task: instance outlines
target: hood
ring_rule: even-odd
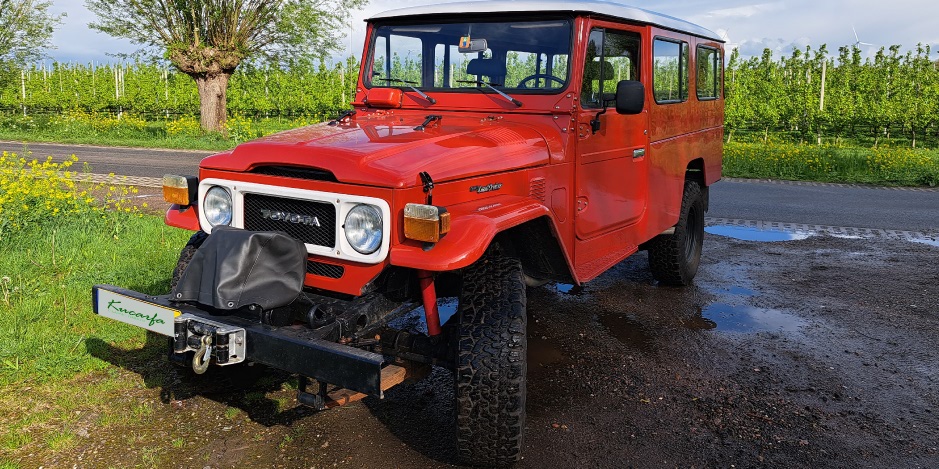
[[[425,115],[361,114],[352,121],[332,126],[322,124],[291,130],[240,145],[230,152],[209,157],[202,161],[201,168],[246,172],[265,166],[289,166],[321,169],[331,172],[339,182],[383,187],[400,188],[420,185],[419,173],[426,170],[436,182],[440,182],[547,164],[550,157],[545,137],[529,126],[487,118],[445,115],[422,130],[414,130],[425,121]]]

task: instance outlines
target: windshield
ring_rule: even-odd
[[[370,47],[371,67],[366,76],[366,85],[370,87],[412,87],[430,90],[456,90],[481,87],[483,83],[515,92],[558,92],[567,86],[571,45],[571,21],[566,19],[532,21],[493,21],[469,23],[427,23],[380,25],[376,27]]]

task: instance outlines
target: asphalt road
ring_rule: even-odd
[[[934,231],[939,229],[939,190],[886,188],[825,184],[733,180],[720,182],[712,187],[709,217],[773,221],[778,222],[913,231]]]
[[[934,231],[939,229],[939,190],[917,190],[863,187],[827,184],[767,182],[748,180],[724,180],[712,187],[709,217],[894,230],[917,231]],[[83,161],[89,162],[92,173],[158,178],[166,174],[197,174],[198,162],[212,152],[177,150],[162,150],[30,143],[26,145],[16,142],[0,142],[0,150],[18,152],[31,151],[33,157],[40,158],[50,155],[59,161],[75,154]]]
[[[34,158],[43,159],[48,156],[53,156],[54,160],[61,161],[67,159],[73,154],[77,155],[82,162],[88,162],[92,173],[99,174],[113,173],[117,175],[139,177],[161,177],[165,174],[197,174],[200,160],[213,152],[199,151],[151,149],[64,144],[28,143],[1,141],[0,151],[14,152],[21,155],[26,154]]]

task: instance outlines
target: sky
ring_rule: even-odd
[[[737,47],[744,56],[760,55],[765,47],[771,48],[778,55],[791,53],[793,47],[828,45],[828,50],[836,55],[838,47],[857,43],[853,27],[861,42],[871,44],[860,46],[867,57],[880,47],[898,44],[909,50],[918,43],[931,44],[934,50],[939,50],[939,3],[934,0],[894,0],[890,1],[854,0],[790,0],[760,2],[733,0],[662,0],[654,2],[635,0],[615,0],[619,2],[681,18],[708,28],[724,37],[731,47]],[[84,0],[53,0],[52,12],[68,14],[52,38],[55,49],[47,51],[51,59],[63,62],[111,62],[117,60],[107,54],[132,52],[137,49],[126,40],[115,39],[89,29],[86,25],[95,18],[84,6]],[[392,9],[442,2],[430,0],[371,0],[367,6],[354,13],[342,56],[360,55],[364,38],[364,19],[378,12]]]

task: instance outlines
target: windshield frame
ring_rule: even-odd
[[[573,70],[576,36],[576,16],[561,14],[526,16],[517,15],[501,16],[467,16],[400,17],[370,22],[369,35],[366,52],[367,59],[362,68],[361,84],[367,89],[380,88],[395,88],[407,90],[408,85],[399,81],[382,82],[370,76],[375,69],[376,49],[379,29],[384,27],[409,26],[446,25],[480,23],[536,23],[548,21],[562,21],[566,23],[570,33],[567,42],[566,74],[563,86],[556,88],[519,88],[507,87],[502,84],[492,84],[504,92],[522,95],[557,95],[566,92],[573,84]],[[438,93],[457,93],[461,94],[485,92],[492,93],[493,91],[481,86],[451,87],[438,87],[434,82],[431,86],[412,85],[420,91]],[[476,79],[477,75],[468,75]],[[388,78],[403,78],[401,77],[384,77]]]

